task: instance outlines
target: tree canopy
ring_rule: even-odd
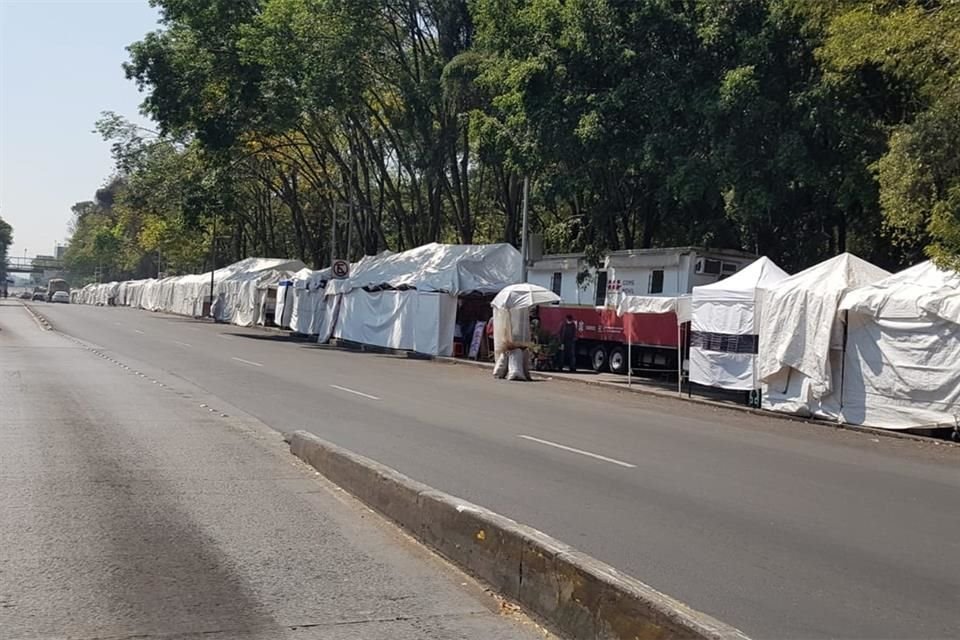
[[[960,253],[960,98],[960,4],[927,0],[808,2],[800,0],[246,0],[154,0],[162,15],[161,29],[132,44],[125,72],[145,93],[143,111],[157,123],[158,132],[146,132],[109,113],[97,125],[112,145],[118,170],[92,200],[74,206],[74,236],[67,255],[72,267],[105,278],[203,269],[216,262],[254,254],[297,257],[319,268],[335,257],[353,258],[387,248],[399,251],[429,241],[519,243],[522,178],[531,177],[531,224],[551,252],[601,253],[613,249],[682,245],[740,248],[769,255],[789,269],[799,269],[846,249],[891,269],[927,256],[956,267]]]
[[[13,228],[0,216],[0,289],[5,284],[7,263],[6,264],[8,250],[13,241]]]

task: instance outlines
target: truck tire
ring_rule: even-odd
[[[626,349],[621,346],[616,346],[610,350],[608,358],[610,371],[617,374],[626,374],[628,370],[627,353]]]
[[[592,369],[596,372],[599,373],[603,372],[607,370],[609,360],[606,349],[602,345],[598,345],[590,351],[590,361]]]

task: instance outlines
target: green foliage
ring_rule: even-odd
[[[7,252],[9,247],[13,241],[13,228],[0,216],[0,287],[2,287],[6,278],[6,266]]]
[[[519,241],[522,179],[531,178],[531,231],[543,233],[548,252],[584,251],[593,262],[610,249],[679,245],[742,248],[769,255],[794,270],[848,249],[891,269],[926,252],[948,265],[960,251],[960,167],[950,153],[959,139],[960,9],[956,3],[901,0],[810,2],[799,0],[404,0],[155,0],[163,15],[162,29],[131,45],[126,73],[146,92],[143,110],[157,121],[159,132],[144,131],[109,113],[97,125],[114,152],[118,173],[92,203],[78,204],[69,260],[105,275],[152,275],[162,261],[165,272],[203,268],[212,242],[217,263],[253,254],[294,256],[320,267],[330,259],[332,222],[337,218],[336,254],[353,258],[387,248],[398,250],[433,240],[458,242]]]
[[[819,53],[828,70],[842,81],[873,74],[887,103],[874,109],[877,120],[888,132],[888,149],[873,166],[880,188],[879,200],[885,223],[906,250],[921,248],[938,263],[955,268],[960,266],[960,162],[955,151],[960,140],[960,4],[954,2],[916,1],[843,3],[826,19],[828,37]]]

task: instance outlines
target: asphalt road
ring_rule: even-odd
[[[483,591],[481,587],[419,546],[291,456],[278,433],[221,400],[151,367],[129,369],[60,335],[43,331],[21,306],[0,302],[0,640],[121,640],[129,638],[180,640],[405,640],[544,639],[545,633]]]
[[[286,340],[281,334],[219,325],[121,308],[37,305],[58,329],[97,344],[126,363],[147,363],[196,384],[280,430],[304,429],[394,467],[414,478],[539,528],[758,638],[957,638],[960,619],[960,449],[886,438],[559,382],[515,383],[496,381],[474,368],[347,352]]]

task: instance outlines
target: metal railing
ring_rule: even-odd
[[[64,267],[63,261],[54,258],[38,257],[20,257],[8,256],[6,262],[6,272],[11,273],[15,272],[26,273],[41,273],[45,271],[62,271]]]

